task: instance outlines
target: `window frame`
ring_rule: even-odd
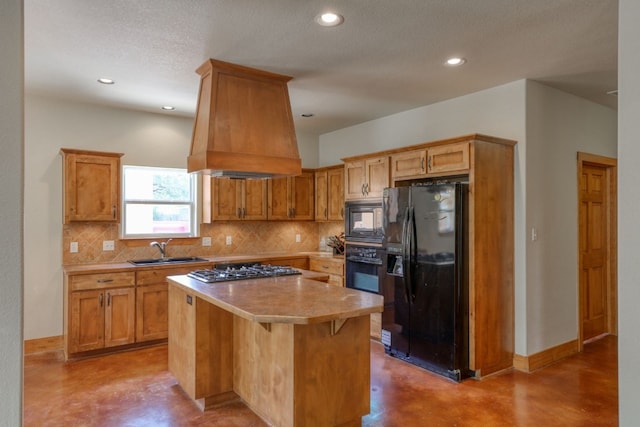
[[[197,174],[188,173],[186,168],[133,165],[122,165],[121,204],[121,214],[120,237],[124,240],[147,239],[184,238],[195,238],[199,236],[199,210],[198,183]],[[174,201],[143,199],[126,199],[126,169],[143,169],[161,171],[182,171],[188,176],[190,189],[191,201]],[[146,233],[126,234],[127,217],[126,213],[128,204],[147,205],[164,205],[169,206],[190,205],[191,209],[190,222],[191,233]]]

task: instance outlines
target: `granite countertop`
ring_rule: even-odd
[[[87,264],[63,265],[63,273],[68,275],[94,273],[100,273],[130,271],[139,271],[157,269],[178,268],[183,267],[206,268],[210,268],[212,264],[240,262],[247,262],[285,258],[310,256],[319,257],[333,257],[344,258],[341,256],[335,256],[330,252],[316,251],[318,252],[304,252],[286,253],[282,252],[258,254],[215,256],[200,256],[207,261],[197,262],[181,263],[146,265],[134,265],[128,262],[99,263]]]
[[[383,311],[383,298],[379,295],[332,285],[308,279],[301,276],[283,276],[271,278],[254,279],[215,283],[205,283],[183,275],[169,277],[170,284],[181,287],[206,301],[243,318],[261,323],[281,323],[310,324],[351,318]]]

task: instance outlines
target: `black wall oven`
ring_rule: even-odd
[[[382,275],[383,263],[383,251],[382,247],[357,244],[347,242],[345,251],[346,287],[359,290],[380,294],[381,290],[379,279]]]

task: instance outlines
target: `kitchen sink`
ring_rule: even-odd
[[[203,258],[197,257],[171,257],[167,258],[144,259],[132,260],[128,260],[131,264],[144,266],[145,265],[173,264],[181,263],[200,262],[207,262],[208,260]]]

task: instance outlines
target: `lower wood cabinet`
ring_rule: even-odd
[[[329,279],[328,283],[337,286],[344,286],[344,258],[340,257],[314,256],[311,256],[309,260],[309,270],[329,274]]]
[[[309,268],[309,263],[307,255],[302,257],[282,258],[274,259],[270,259],[263,261],[263,264],[268,264],[282,266],[288,266],[294,268],[308,270]]]
[[[70,292],[70,314],[68,336],[68,353],[75,353],[129,344],[135,341],[134,327],[135,317],[135,287],[118,288]]]
[[[206,268],[202,266],[198,267],[191,265],[186,267],[145,270],[136,272],[136,332],[135,334],[136,342],[142,342],[161,339],[166,339],[168,336],[168,290],[167,277],[169,276],[186,274],[198,268]]]

